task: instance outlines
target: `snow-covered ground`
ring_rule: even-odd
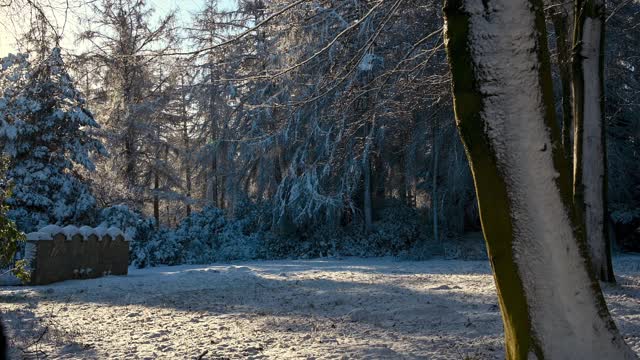
[[[365,259],[348,259],[339,260],[262,261],[204,266],[186,266],[131,269],[128,276],[72,281],[37,287],[0,287],[0,307],[3,322],[8,329],[14,358],[88,358],[147,359],[245,359],[499,359],[503,359],[502,326],[493,283],[487,262],[436,260],[422,262],[400,261],[389,258]],[[604,289],[612,313],[625,338],[636,352],[640,352],[640,255],[616,258],[615,267],[619,284]]]

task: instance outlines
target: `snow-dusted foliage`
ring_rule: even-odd
[[[231,217],[218,208],[210,206],[187,217],[174,229],[155,226],[155,220],[144,216],[122,205],[101,210],[99,221],[100,225],[120,227],[131,240],[131,262],[138,267],[154,266],[164,264],[203,264],[221,261],[238,260],[294,258],[310,258],[330,256],[392,256],[413,254],[413,257],[427,258],[440,251],[429,237],[431,233],[429,226],[421,222],[422,213],[399,203],[382,212],[373,224],[373,231],[368,236],[362,233],[362,222],[354,222],[345,226],[327,224],[287,233],[271,228],[270,206],[266,204],[256,204],[249,202],[240,202],[236,209],[236,216]]]
[[[148,218],[124,205],[116,205],[101,210],[98,216],[97,223],[101,226],[109,227],[114,226],[122,230],[129,239],[130,243],[130,256],[129,261],[133,264],[139,267],[162,264],[176,264],[179,245],[172,242],[165,229],[157,230],[154,218]]]
[[[156,226],[155,219],[146,217],[124,205],[118,205],[101,210],[97,223],[101,226],[114,226],[120,228],[130,240],[130,262],[138,267],[154,266],[163,264],[170,265],[185,263],[200,264],[226,260],[244,260],[258,257],[260,244],[264,234],[256,224],[255,217],[251,211],[247,212],[244,217],[238,218],[232,220],[228,219],[220,209],[213,207],[206,207],[202,211],[193,213],[182,221],[175,230]]]
[[[223,213],[220,209],[213,207],[206,207],[200,212],[193,213],[190,217],[185,218],[179,225],[177,229],[170,235],[176,243],[180,244],[183,253],[180,259],[187,263],[205,263],[213,261],[215,257],[214,251],[219,247],[219,239],[217,235],[224,229],[227,223]]]
[[[362,231],[364,224],[358,220],[344,226],[328,223],[311,227],[293,234],[279,234],[269,233],[261,234],[265,257],[270,258],[309,258],[329,256],[403,256],[411,254],[411,257],[426,258],[431,257],[439,251],[431,239],[431,224],[424,222],[425,215],[416,209],[407,206],[399,202],[392,202],[387,207],[379,212],[373,222],[371,231],[368,235]]]
[[[615,225],[616,241],[624,250],[640,251],[640,185],[640,169],[637,164],[640,153],[640,131],[640,118],[638,114],[640,110],[640,46],[629,46],[636,43],[640,37],[640,27],[629,25],[640,23],[640,2],[607,1],[606,45],[606,53],[605,112],[607,119],[607,175],[608,188],[607,195],[612,219]]]
[[[90,219],[96,204],[88,186],[79,175],[80,169],[93,170],[92,154],[106,154],[102,145],[91,133],[91,129],[99,127],[85,106],[85,101],[67,72],[58,48],[40,63],[32,65],[25,55],[11,55],[1,60],[0,86],[3,90],[0,96],[0,140],[2,152],[10,158],[8,177],[15,183],[14,194],[7,201],[11,209],[8,215],[15,220],[22,231],[31,231],[46,223],[59,224],[82,223]]]
[[[181,245],[181,261],[185,263],[206,263],[216,261],[254,259],[258,257],[265,257],[266,253],[263,249],[263,239],[269,235],[265,228],[266,220],[261,218],[261,206],[248,203],[240,203],[237,208],[237,216],[233,218],[227,218],[222,210],[211,206],[193,214],[182,221],[174,232],[170,235],[174,241]]]
[[[11,185],[6,176],[6,169],[7,163],[6,159],[0,157],[0,268],[5,269],[9,267],[15,275],[24,281],[28,280],[28,274],[25,270],[26,263],[22,260],[14,264],[14,258],[25,239],[24,234],[18,230],[15,223],[7,217],[8,208],[5,203],[6,199],[11,195]]]

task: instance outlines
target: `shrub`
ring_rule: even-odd
[[[4,201],[11,196],[11,185],[5,177],[7,160],[0,158],[0,268],[4,269],[10,267],[14,275],[24,282],[29,281],[29,274],[26,268],[26,263],[22,260],[14,263],[15,255],[24,242],[25,238],[24,234],[18,230],[16,224],[7,217],[8,207]]]
[[[182,221],[169,237],[173,238],[172,242],[178,243],[182,252],[180,258],[182,263],[205,263],[214,261],[215,257],[214,253],[216,249],[220,247],[220,240],[217,234],[225,227],[226,223],[223,212],[219,209],[214,207],[205,207],[202,211],[193,213]]]
[[[178,255],[180,252],[180,247],[170,235],[170,231],[163,229],[156,229],[155,219],[145,217],[139,213],[130,209],[124,205],[117,205],[100,210],[98,218],[98,222],[100,226],[114,226],[120,228],[130,240],[130,255],[129,262],[138,267],[143,267],[161,264],[173,264],[178,263]]]

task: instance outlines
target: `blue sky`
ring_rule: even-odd
[[[190,14],[196,12],[204,7],[205,0],[148,0],[149,5],[153,6],[156,10],[156,14],[161,15],[165,14],[172,10],[177,10],[179,21],[185,24],[189,21]],[[11,52],[17,52],[15,41],[15,33],[21,31],[19,22],[13,21],[10,19],[2,18],[3,14],[0,14],[0,58],[5,56]],[[68,18],[68,24],[64,33],[64,39],[61,47],[71,50],[74,48],[73,39],[78,28],[78,21],[75,16],[70,15]],[[236,0],[219,0],[219,7],[225,9],[233,9],[236,5]],[[58,18],[63,18],[64,14],[56,14]]]

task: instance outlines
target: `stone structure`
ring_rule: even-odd
[[[29,260],[31,267],[31,285],[42,285],[71,279],[94,278],[107,275],[126,275],[128,271],[129,242],[125,235],[119,229],[102,227],[93,228],[85,226],[78,228],[74,226],[61,227],[53,225],[49,225],[36,232],[27,234],[27,240],[25,258]]]

